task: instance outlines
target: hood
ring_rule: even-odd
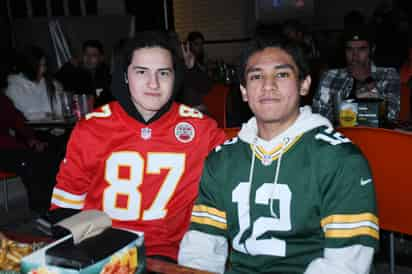
[[[324,126],[333,127],[329,120],[318,114],[313,114],[310,106],[304,106],[299,109],[300,113],[296,121],[290,127],[280,134],[269,141],[264,140],[257,136],[257,131],[258,133],[256,118],[254,117],[250,119],[247,123],[243,124],[238,136],[243,141],[250,144],[263,147],[267,152],[278,146],[285,140],[293,140],[298,136],[313,129],[319,127]]]

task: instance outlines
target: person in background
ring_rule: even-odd
[[[97,40],[88,40],[82,43],[82,55],[80,61],[73,59],[62,66],[55,75],[55,77],[63,86],[64,90],[75,93],[82,94],[92,94],[95,98],[95,106],[99,106],[111,101],[113,98],[110,92],[110,80],[111,82],[110,67],[104,62],[104,49],[102,43]]]
[[[308,34],[306,33],[305,32],[304,26],[299,20],[293,19],[289,19],[291,20],[286,20],[282,26],[282,34],[289,39],[294,42],[300,44],[306,55],[309,59],[315,58],[317,54],[317,50],[315,49],[313,43],[312,45],[306,42],[305,39]]]
[[[374,46],[372,40],[369,35],[368,29],[363,26],[358,26],[358,28],[352,28],[344,33],[345,47],[346,67],[341,69],[332,69],[325,72],[321,77],[319,86],[314,96],[312,106],[314,111],[326,117],[333,122],[337,121],[335,102],[344,100],[349,97],[364,98],[380,98],[386,101],[387,106],[386,119],[390,121],[397,119],[400,109],[400,80],[399,75],[395,68],[381,67],[376,67],[373,62],[373,56]]]
[[[113,226],[144,232],[146,255],[159,257],[169,261],[176,261],[180,241],[189,224],[192,207],[198,191],[198,184],[204,161],[209,152],[226,139],[224,132],[217,128],[216,122],[195,109],[174,102],[174,97],[181,84],[183,75],[178,63],[176,53],[170,45],[169,35],[161,32],[143,32],[137,34],[126,46],[124,55],[113,76],[112,91],[116,100],[95,110],[77,123],[71,135],[65,158],[61,163],[52,199],[52,208],[60,207],[85,210],[92,209],[102,210],[112,218]]]
[[[178,44],[179,55],[181,58],[181,62],[184,69],[184,76],[183,87],[179,92],[176,99],[181,103],[188,105],[204,113],[207,113],[207,108],[203,101],[204,96],[208,94],[212,87],[212,81],[209,77],[205,63],[204,48],[203,49],[204,36],[199,32],[190,32],[186,42],[180,43],[180,42],[176,33],[169,33],[169,35],[173,44]]]
[[[346,138],[334,130],[328,120],[317,114],[313,114],[308,106],[299,108],[300,97],[307,95],[311,82],[308,65],[299,47],[284,41],[258,39],[251,42],[242,55],[240,65],[241,92],[243,100],[247,101],[254,115],[241,129],[238,136],[216,148],[207,159],[200,184],[199,196],[193,208],[190,228],[181,242],[178,260],[179,264],[195,268],[221,273],[294,273],[317,274],[324,273],[355,274],[368,274],[371,265],[374,252],[378,247],[379,230],[373,181],[367,162],[359,150]],[[229,264],[226,263],[230,246]]]
[[[21,112],[16,109],[12,101],[3,93],[7,86],[7,76],[10,68],[5,62],[0,65],[0,170],[15,173],[21,177],[28,192],[29,204],[30,208],[35,211],[41,212],[47,209],[50,205],[50,196],[52,195],[47,196],[47,192],[51,194],[51,188],[49,184],[51,180],[49,171],[51,166],[49,154],[47,151],[48,143],[41,141],[36,135],[35,131],[25,124],[25,119]]]
[[[207,72],[206,59],[205,53],[204,46],[205,39],[203,34],[198,31],[194,31],[189,33],[187,37],[187,41],[189,48],[189,49],[193,54],[195,58],[195,61],[194,68],[202,71]]]
[[[36,46],[31,45],[27,45],[17,54],[16,67],[17,73],[9,75],[8,80],[8,85],[5,90],[5,95],[8,96],[13,103],[17,110],[21,112],[27,120],[36,120],[40,119],[51,118],[53,111],[52,99],[55,94],[56,88],[59,88],[57,83],[55,82],[48,76],[47,71],[46,55],[42,49]]]

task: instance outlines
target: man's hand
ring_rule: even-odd
[[[181,44],[183,55],[183,59],[184,57],[185,64],[188,69],[192,69],[195,63],[195,57],[193,53],[192,53],[190,49],[189,42],[187,42]]]

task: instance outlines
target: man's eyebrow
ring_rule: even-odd
[[[349,49],[366,49],[370,47],[366,46],[347,46],[344,48]]]
[[[246,70],[246,74],[250,74],[249,73],[261,71],[261,69],[257,67],[251,67]]]
[[[295,71],[295,67],[290,64],[282,64],[275,66],[275,69],[292,69],[290,70]]]
[[[295,71],[295,67],[290,64],[282,64],[274,66],[274,69],[292,69],[290,70]],[[251,67],[246,70],[246,74],[248,74],[254,72],[258,72],[262,70],[261,68],[257,67]]]
[[[137,69],[148,70],[149,68],[141,66],[136,65],[131,67],[133,68],[131,69]]]
[[[145,70],[149,70],[149,68],[147,67],[141,66],[135,65],[137,66],[132,66],[133,71],[134,70],[138,69]],[[173,69],[169,67],[164,67],[166,68],[160,68],[156,70],[158,71],[173,71]]]

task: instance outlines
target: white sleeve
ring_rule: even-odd
[[[353,245],[348,247],[342,248],[325,248],[324,253],[324,257],[313,260],[308,266],[304,273],[305,274],[328,274],[332,273],[337,274],[367,274],[370,272],[370,268],[373,258],[374,250],[373,248],[361,245]]]
[[[14,107],[24,114],[24,111],[26,106],[22,98],[24,98],[24,93],[23,88],[19,85],[13,82],[9,82],[7,87],[4,92],[7,97],[13,102]]]
[[[225,271],[225,267],[228,254],[228,244],[226,239],[221,236],[212,235],[199,231],[189,230],[185,235],[181,242],[178,257],[178,263],[181,265],[197,269],[213,272],[222,273]]]

